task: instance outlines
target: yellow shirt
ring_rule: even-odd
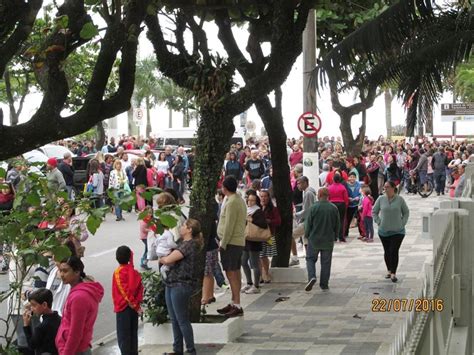
[[[224,249],[226,249],[227,245],[245,246],[245,228],[246,224],[247,210],[245,202],[238,194],[235,193],[227,197],[227,198],[220,216],[217,233],[221,242],[220,246]]]

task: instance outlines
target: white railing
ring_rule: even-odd
[[[464,198],[441,202],[440,207],[431,212],[423,214],[423,236],[433,239],[433,256],[430,262],[425,264],[423,271],[424,276],[422,286],[414,293],[408,296],[414,300],[415,307],[407,313],[405,321],[391,346],[391,354],[430,354],[434,355],[443,354],[455,355],[460,354],[472,354],[474,331],[472,324],[474,317],[473,299],[474,239],[474,202],[471,197],[474,192],[474,164],[470,164],[466,170],[466,187],[463,194]],[[424,302],[415,300],[429,300]]]

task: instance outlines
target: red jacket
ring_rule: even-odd
[[[112,295],[114,306],[114,312],[118,313],[124,310],[128,306],[138,312],[141,310],[141,304],[143,300],[143,295],[144,289],[140,274],[134,268],[133,264],[130,263],[125,265],[120,265],[114,272],[112,283]]]
[[[93,335],[93,329],[95,321],[97,317],[99,304],[104,294],[104,290],[100,283],[94,282],[82,282],[71,289],[63,310],[63,314],[60,327],[59,328],[55,340],[59,355],[74,355],[79,352],[83,352],[90,348]]]

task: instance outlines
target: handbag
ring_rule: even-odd
[[[265,242],[269,240],[272,236],[272,234],[270,229],[267,225],[267,228],[261,228],[256,225],[253,223],[249,222],[246,226],[245,231],[245,239],[249,241],[261,242]]]
[[[126,182],[125,181],[123,188],[126,193],[129,194],[132,192],[130,187],[128,183]]]

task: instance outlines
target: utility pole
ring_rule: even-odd
[[[307,20],[306,26],[303,35],[303,112],[309,112],[316,113],[316,91],[310,84],[311,73],[316,65],[316,10],[310,10]],[[304,175],[308,177],[311,186],[317,189],[319,188],[319,171],[318,140],[317,136],[310,138],[305,137],[303,145],[303,157]]]

